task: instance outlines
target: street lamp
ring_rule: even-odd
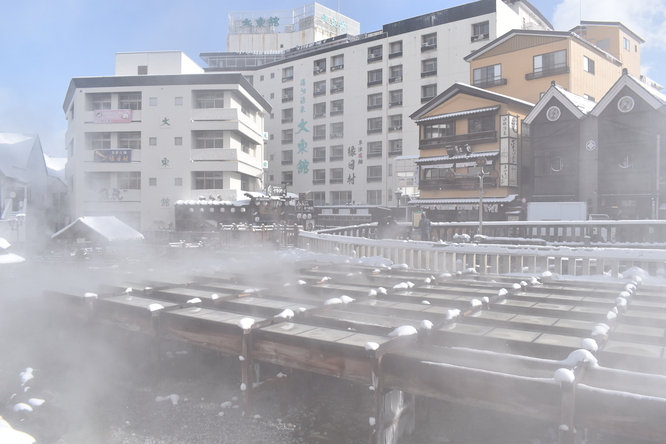
[[[478,174],[479,180],[479,225],[478,234],[482,236],[483,212],[483,192],[484,194],[483,183],[484,177],[490,176],[490,173],[486,173],[483,169],[487,162],[486,158],[481,157],[477,162],[477,165],[480,166],[480,170]]]
[[[395,194],[397,203],[397,207],[399,210],[400,206],[400,200],[402,195],[402,191],[398,189],[398,190],[395,191]]]

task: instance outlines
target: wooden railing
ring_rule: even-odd
[[[413,268],[431,270],[435,272],[474,272],[482,274],[493,273],[542,273],[547,271],[564,275],[600,275],[617,276],[633,267],[638,267],[647,271],[651,275],[663,274],[666,269],[666,249],[576,247],[554,246],[533,246],[430,242],[412,241],[389,239],[376,240],[367,237],[373,237],[376,228],[371,224],[352,227],[346,227],[315,232],[299,232],[297,247],[321,253],[341,254],[356,257],[382,256],[396,263],[404,263]]]

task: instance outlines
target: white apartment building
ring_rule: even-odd
[[[280,46],[258,47],[256,33],[238,33],[228,37],[230,52],[201,53],[201,57],[207,64],[206,72],[241,72],[275,109],[265,124],[269,137],[265,145],[268,163],[266,184],[287,184],[291,192],[309,194],[315,205],[364,204],[392,204],[395,192],[400,189],[403,199],[418,195],[418,186],[414,182],[414,159],[418,157],[418,127],[410,122],[409,115],[457,81],[470,83],[469,65],[463,58],[511,29],[552,29],[551,25],[535,7],[525,0],[482,0],[384,25],[381,31],[358,35],[349,32],[323,40],[285,49]],[[330,23],[330,17],[320,15],[315,3],[312,27]],[[288,33],[285,29],[264,29],[262,35]],[[289,37],[274,35],[270,42],[290,42]],[[239,23],[235,16],[230,16],[230,22]],[[252,52],[240,52],[241,48],[251,48]]]
[[[179,50],[158,52],[120,53],[116,55],[115,76],[75,78],[71,80],[63,106],[68,123],[66,138],[68,157],[66,170],[69,198],[68,217],[114,215],[139,230],[174,227],[174,203],[179,200],[196,200],[202,196],[207,199],[235,201],[248,191],[263,190],[264,152],[264,114],[270,113],[271,106],[240,73],[207,73]]]

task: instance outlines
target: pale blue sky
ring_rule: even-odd
[[[31,0],[15,1],[3,0],[2,5],[3,25],[0,29],[0,61],[0,132],[19,132],[39,135],[46,154],[64,156],[64,134],[66,127],[62,104],[71,77],[114,75],[115,52],[162,50],[181,50],[201,64],[199,53],[226,50],[227,12],[242,10],[275,10],[292,9],[311,2],[298,0],[259,0],[244,2],[201,0],[137,0],[133,2],[116,2],[96,0]],[[577,24],[581,13],[584,20],[620,21],[646,40],[643,50],[644,73],[666,87],[666,0],[530,0],[558,30],[568,30]],[[317,2],[337,11],[340,3],[340,12],[361,23],[361,32],[380,30],[382,25],[414,16],[466,3],[462,0],[419,1],[385,0],[352,1],[348,0],[323,0]]]

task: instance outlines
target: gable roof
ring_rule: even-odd
[[[71,239],[84,238],[94,241],[110,242],[123,241],[132,241],[145,239],[143,235],[115,217],[115,216],[87,216],[79,218],[51,236],[52,239],[61,238]]]
[[[6,176],[24,182],[29,181],[28,168],[28,163],[32,152],[39,139],[37,135],[29,135],[17,133],[0,133],[0,171]]]
[[[528,108],[534,107],[533,103],[525,101],[501,94],[495,93],[487,90],[462,83],[456,82],[446,90],[428,102],[416,111],[410,115],[410,118],[416,121],[423,118],[426,114],[445,102],[459,94],[464,94],[502,103],[516,105]],[[475,110],[469,111],[489,111],[485,108]]]
[[[629,88],[656,110],[666,114],[666,96],[654,88],[642,82],[638,79],[630,74],[624,69],[623,74],[602,98],[594,109],[591,114],[598,117],[620,92],[625,87]]]
[[[641,44],[646,41],[639,36],[620,22],[595,21],[585,21],[581,20],[579,25],[571,29],[572,32],[576,32],[576,30],[579,30],[587,25],[594,26],[614,26],[618,27],[628,34],[641,43]]]
[[[578,119],[590,114],[597,104],[594,102],[572,93],[566,90],[562,87],[554,82],[552,82],[550,87],[544,94],[529,114],[525,117],[524,122],[530,124],[545,108],[552,98],[556,99]]]
[[[570,39],[577,42],[602,55],[620,67],[621,62],[611,54],[605,51],[571,31],[555,31],[533,30],[514,29],[506,33],[466,56],[464,60],[468,62],[479,58],[508,41],[514,38],[523,37],[537,37],[541,38],[537,44],[531,46],[536,46],[558,40],[565,39]],[[510,51],[515,53],[523,48],[517,48]]]

